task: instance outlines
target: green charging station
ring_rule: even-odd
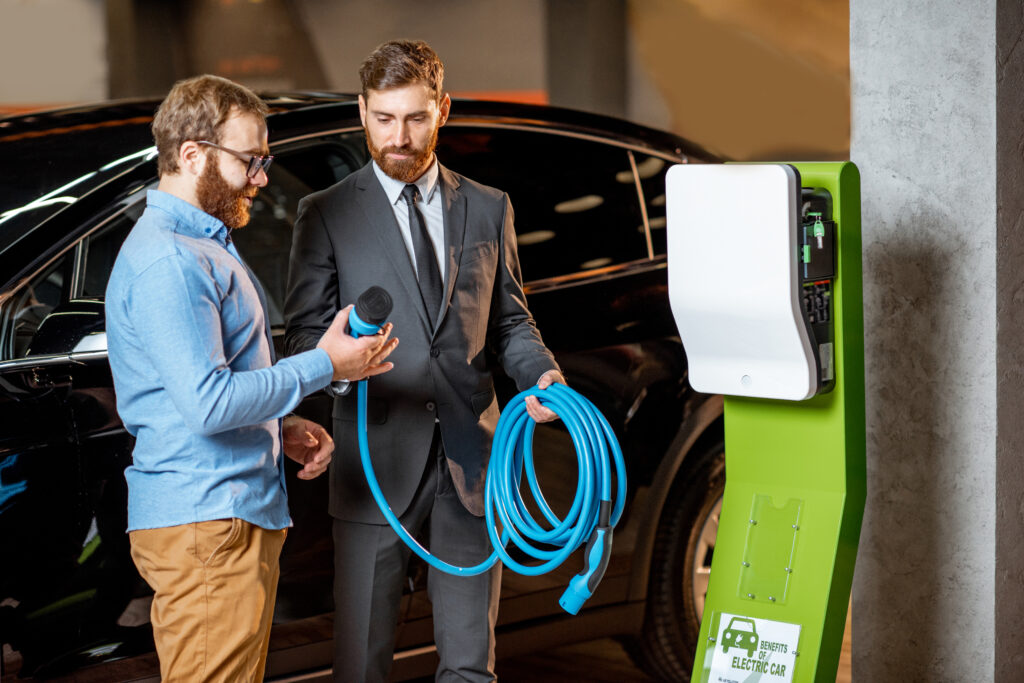
[[[692,680],[715,683],[835,681],[840,656],[865,500],[865,410],[859,172],[853,163],[736,164],[672,167],[667,178],[669,287],[673,310],[688,359],[691,384],[699,391],[724,394],[726,466],[725,493]]]

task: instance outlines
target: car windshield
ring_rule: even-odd
[[[153,144],[150,129],[151,115],[142,114],[135,108],[113,116],[107,111],[103,120],[92,120],[88,115],[71,115],[43,114],[0,119],[0,189],[0,252],[15,241],[27,230],[70,203],[89,187],[89,179],[104,167],[137,155],[144,155]]]

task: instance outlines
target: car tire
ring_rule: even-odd
[[[628,640],[625,645],[634,662],[656,680],[689,682],[700,627],[725,484],[724,443],[719,441],[701,451],[678,476],[666,500],[656,534],[652,555],[644,624],[641,634]]]

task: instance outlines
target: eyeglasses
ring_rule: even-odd
[[[200,140],[196,143],[210,146],[221,151],[228,153],[247,163],[246,176],[253,179],[258,173],[260,169],[267,173],[274,159],[274,155],[253,155],[230,149],[208,141]]]

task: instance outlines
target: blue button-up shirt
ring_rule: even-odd
[[[164,527],[236,516],[268,530],[289,527],[282,455],[280,418],[293,409],[304,396],[329,384],[333,367],[326,352],[317,348],[275,363],[264,295],[255,277],[240,258],[223,223],[181,199],[162,191],[149,191],[146,210],[125,241],[115,263],[105,295],[108,347],[119,413],[128,431],[137,438],[132,465],[127,468],[129,530]]]

